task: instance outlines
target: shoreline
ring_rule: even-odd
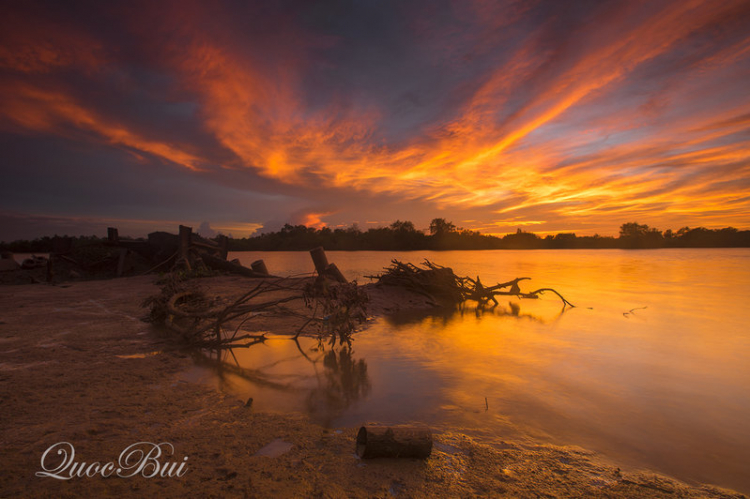
[[[301,415],[257,413],[237,399],[206,386],[181,380],[180,375],[194,365],[188,352],[141,319],[148,312],[139,306],[144,298],[159,291],[153,275],[109,280],[72,282],[59,286],[31,285],[0,286],[0,364],[3,462],[0,485],[4,496],[67,497],[111,495],[136,496],[322,497],[503,496],[745,497],[741,494],[711,486],[692,486],[650,471],[622,470],[599,455],[583,449],[509,440],[498,446],[487,445],[460,433],[436,433],[433,454],[428,460],[359,460],[354,454],[355,428],[325,429]],[[80,461],[113,461],[127,446],[139,442],[168,442],[175,446],[175,460],[187,456],[187,470],[183,477],[82,477],[64,481],[36,476],[44,450],[59,442],[71,442]],[[393,305],[418,309],[419,303],[381,293],[373,305],[377,314],[391,309]],[[245,285],[253,280],[237,277],[218,277],[199,280],[211,289]],[[276,457],[256,454],[277,440],[292,447]],[[271,331],[280,324],[269,318],[266,327]]]

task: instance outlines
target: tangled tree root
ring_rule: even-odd
[[[192,280],[181,279],[178,274],[171,274],[163,283],[161,293],[145,300],[142,306],[150,308],[149,320],[164,327],[177,334],[185,343],[202,348],[225,348],[265,341],[265,335],[244,332],[243,326],[259,314],[300,317],[305,322],[295,333],[293,337],[297,337],[312,326],[316,326],[320,335],[330,335],[333,341],[349,342],[357,323],[363,322],[366,317],[367,296],[355,283],[334,283],[327,280],[295,279],[263,279],[242,295],[231,300],[223,297],[209,298],[203,290]],[[308,312],[303,313],[283,305],[299,300],[304,301]]]
[[[498,304],[496,296],[504,295],[530,299],[536,299],[545,292],[551,292],[557,295],[563,302],[563,307],[575,307],[558,292],[551,288],[542,288],[529,292],[522,292],[518,282],[531,279],[522,277],[488,287],[483,286],[479,277],[475,280],[468,277],[461,277],[456,275],[451,268],[440,266],[426,259],[422,268],[410,263],[403,263],[394,259],[390,267],[386,268],[384,273],[376,276],[367,276],[373,279],[377,279],[379,284],[404,287],[440,303],[457,304],[467,300],[476,300],[481,306],[491,302]]]

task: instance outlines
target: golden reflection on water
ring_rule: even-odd
[[[471,307],[429,316],[400,316],[377,320],[369,329],[356,335],[351,351],[325,350],[314,340],[274,340],[238,353],[224,361],[251,368],[269,380],[287,385],[285,391],[228,375],[211,378],[223,388],[254,399],[258,410],[305,411],[326,424],[353,426],[369,420],[390,423],[422,421],[437,429],[460,430],[486,439],[532,437],[559,444],[578,445],[598,451],[626,465],[654,468],[682,479],[711,482],[750,493],[750,363],[746,362],[750,351],[747,304],[750,300],[750,250],[724,250],[461,252],[414,252],[402,260],[419,262],[425,256],[464,275],[480,275],[486,284],[527,275],[522,291],[552,286],[578,307],[563,312],[559,299],[551,294],[539,300],[507,300],[494,309],[477,310]],[[348,276],[367,266],[367,253],[328,255]],[[384,255],[376,254],[369,264],[376,271]]]

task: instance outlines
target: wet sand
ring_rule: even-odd
[[[191,355],[163,333],[141,320],[148,312],[140,306],[145,297],[159,292],[152,276],[56,285],[0,286],[0,497],[186,497],[540,497],[745,497],[710,485],[690,485],[644,470],[622,469],[600,456],[581,448],[552,446],[527,440],[486,443],[469,438],[460,432],[436,434],[432,456],[426,460],[358,460],[353,451],[357,428],[324,429],[301,415],[259,414],[243,402],[202,385],[186,382],[181,375],[192,366]],[[126,478],[94,473],[93,461],[117,463],[122,450],[138,442],[171,443],[175,453],[158,458],[162,472],[183,463],[184,475],[146,478],[153,466]],[[49,447],[64,441],[75,447],[75,462],[85,462],[92,475],[65,480],[36,476],[42,469],[41,457]],[[394,296],[377,290],[373,294],[373,312],[429,306],[420,297]],[[252,280],[235,277],[202,279],[202,284],[218,295],[248,286]],[[282,333],[288,325],[267,317],[256,327]],[[53,452],[48,455],[48,469],[54,468]]]

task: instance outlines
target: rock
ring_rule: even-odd
[[[256,456],[261,456],[273,458],[279,457],[289,451],[293,446],[293,444],[284,441],[278,438],[273,441],[262,448],[253,455]]]

